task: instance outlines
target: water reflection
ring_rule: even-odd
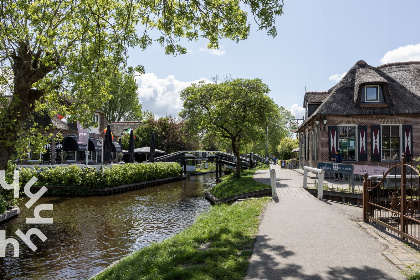
[[[197,215],[210,207],[208,203],[203,197],[203,183],[210,177],[206,176],[196,176],[187,181],[172,183],[117,195],[102,197],[76,198],[42,198],[28,211],[22,202],[20,206],[22,212],[19,217],[0,226],[0,230],[6,230],[7,238],[12,237],[18,239],[14,232],[20,228],[25,234],[32,226],[40,229],[48,238],[44,243],[35,236],[31,239],[38,248],[34,253],[24,243],[20,241],[20,257],[16,258],[12,257],[12,246],[8,246],[5,258],[0,258],[0,279],[83,279],[88,278],[122,257],[149,244],[166,238],[178,232],[193,222]],[[37,204],[54,204],[54,211],[41,211],[41,217],[54,217],[54,223],[50,225],[25,225],[26,217],[33,217],[33,209]]]

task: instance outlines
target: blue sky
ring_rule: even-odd
[[[215,76],[223,77],[227,75],[233,78],[259,78],[271,88],[270,96],[277,104],[290,110],[298,117],[302,112],[303,99],[305,91],[326,91],[335,85],[341,76],[345,73],[360,59],[365,60],[369,65],[378,66],[387,63],[405,61],[420,61],[420,0],[400,0],[396,1],[378,0],[284,0],[284,14],[277,19],[276,24],[278,35],[274,38],[270,37],[263,31],[257,31],[254,24],[249,39],[237,43],[227,40],[222,40],[220,50],[207,50],[205,38],[195,42],[184,42],[189,53],[175,57],[164,54],[164,50],[156,43],[144,51],[136,50],[130,51],[129,65],[144,65],[147,74],[138,77],[139,97],[143,104],[143,110],[152,111],[156,116],[177,115],[183,104],[179,99],[179,91],[194,82],[203,79],[209,80]]]

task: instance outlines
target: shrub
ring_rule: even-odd
[[[141,182],[165,178],[179,176],[182,167],[177,163],[157,163],[139,164],[129,163],[129,164],[105,166],[98,171],[94,168],[74,166],[61,166],[53,168],[22,168],[20,171],[20,187],[24,186],[34,175],[38,180],[35,185],[41,186],[85,186],[91,188],[102,188]]]

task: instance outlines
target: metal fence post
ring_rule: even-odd
[[[276,186],[276,173],[275,169],[271,169],[270,172],[270,179],[272,191],[272,196],[273,198],[277,198],[278,196],[277,197]]]
[[[401,200],[400,207],[401,205],[400,216],[401,214],[400,220],[400,224],[401,228],[400,229],[401,233],[401,237],[404,241],[405,240],[404,233],[407,233],[407,221],[405,217],[406,211],[406,169],[405,165],[406,163],[405,156],[403,153],[401,163]]]
[[[368,205],[369,197],[368,186],[372,180],[368,179],[368,175],[367,172],[364,176],[363,185],[363,220],[365,223],[369,222],[368,211]]]

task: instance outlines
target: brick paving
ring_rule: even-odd
[[[402,270],[408,270],[412,268],[420,268],[420,252],[401,241],[401,239],[394,234],[377,228],[369,224],[362,222],[358,222],[359,225],[386,247],[386,248],[382,253],[389,261]]]

